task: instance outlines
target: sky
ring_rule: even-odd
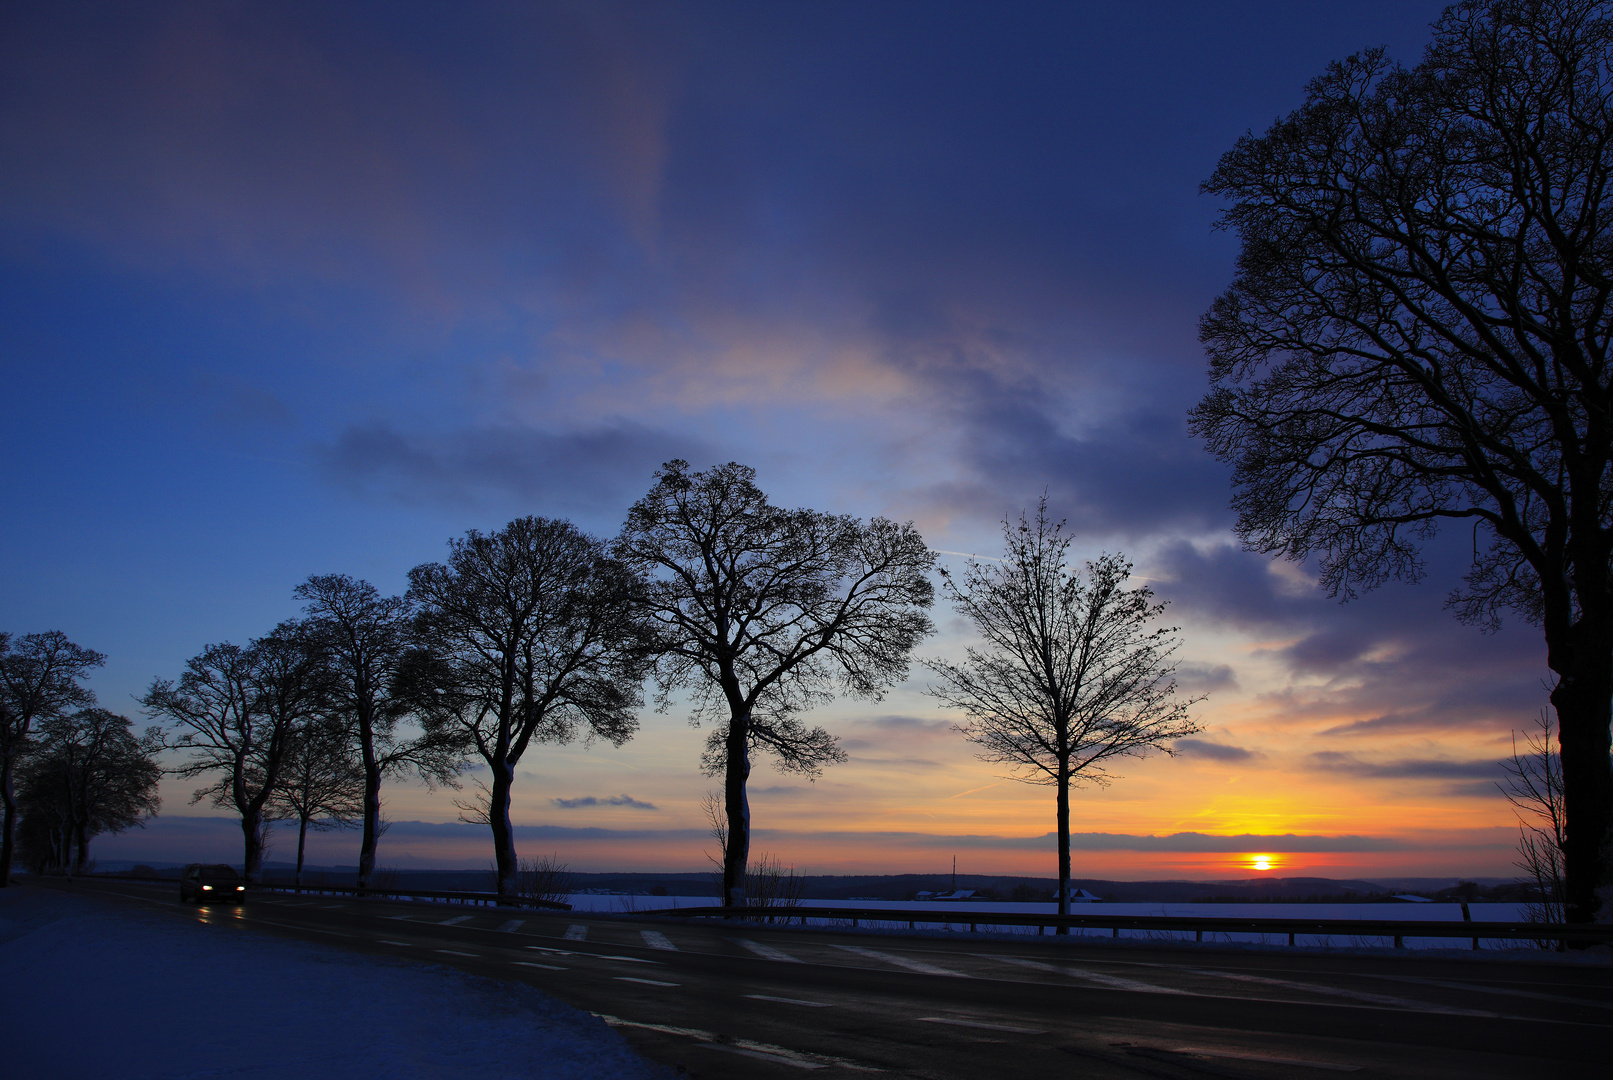
[[[1314,567],[1241,551],[1232,535],[1227,472],[1186,432],[1186,413],[1208,387],[1195,321],[1228,282],[1238,245],[1199,186],[1238,137],[1288,113],[1329,62],[1374,45],[1415,63],[1439,3],[872,4],[10,4],[0,14],[0,501],[0,630],[60,629],[109,658],[91,682],[104,704],[146,723],[134,698],[212,641],[245,641],[299,611],[291,590],[311,573],[348,573],[401,593],[409,567],[444,556],[447,539],[537,513],[610,537],[664,460],[747,463],[777,504],[912,521],[949,566],[1000,550],[1000,526],[1045,493],[1085,556],[1123,550],[1180,628],[1180,682],[1206,731],[1075,796],[1076,876],[1220,878],[1296,874],[1510,876],[1515,824],[1494,785],[1511,739],[1545,703],[1544,647],[1535,628],[1516,622],[1491,635],[1457,623],[1444,605],[1470,554],[1471,538],[1451,532],[1428,546],[1426,578],[1341,603],[1316,588]],[[851,755],[813,784],[760,767],[752,780],[756,849],[816,874],[959,870],[1052,875],[1053,797],[977,760],[918,668],[879,702],[845,698],[814,713]],[[696,870],[707,865],[699,732],[674,705],[624,747],[540,746],[521,762],[514,798],[524,856],[555,852],[579,870]],[[491,844],[457,820],[453,793],[401,782],[387,788],[383,866],[485,866]],[[228,822],[170,777],[158,821],[91,849],[101,857],[181,861],[232,840]],[[920,656],[958,656],[972,633],[943,603]],[[355,833],[316,837],[313,859],[356,862]]]

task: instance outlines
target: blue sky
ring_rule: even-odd
[[[991,553],[1000,521],[1046,492],[1089,551],[1124,548],[1184,627],[1184,683],[1208,693],[1205,736],[1174,760],[1149,760],[1082,806],[1093,833],[1383,835],[1385,868],[1451,851],[1452,872],[1505,873],[1507,811],[1492,794],[1493,762],[1544,700],[1539,636],[1525,625],[1485,638],[1441,608],[1467,554],[1462,536],[1432,546],[1429,580],[1341,606],[1319,594],[1307,569],[1240,553],[1230,538],[1226,473],[1185,432],[1185,412],[1206,388],[1195,320],[1228,281],[1236,247],[1198,186],[1237,137],[1291,110],[1328,61],[1373,44],[1414,62],[1438,3],[1329,4],[685,4],[9,5],[0,21],[0,363],[7,391],[0,477],[0,629],[59,628],[110,657],[95,685],[109,706],[134,712],[131,696],[213,640],[244,640],[296,612],[290,589],[310,573],[347,572],[400,591],[408,567],[440,556],[448,537],[527,513],[566,517],[608,536],[666,458],[752,463],[777,502],[914,520],[936,549]],[[881,703],[841,702],[822,715],[854,757],[810,790],[758,795],[790,856],[821,869],[905,857],[892,834],[1039,836],[1052,826],[1043,791],[1002,782],[958,740],[917,679]],[[700,740],[677,714],[645,717],[644,735],[624,750],[546,748],[516,800],[524,825],[668,835],[698,827]],[[446,796],[400,786],[388,798],[399,820],[452,821]],[[968,631],[941,609],[932,652],[961,648]],[[1160,864],[1142,842],[1127,871],[1211,872],[1215,867]],[[166,814],[201,814],[170,784]]]

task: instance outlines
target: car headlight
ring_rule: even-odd
[[[244,891],[244,886],[237,885],[239,886],[236,887],[236,891]]]
[[[205,891],[212,891],[213,887],[207,885],[203,885],[202,888]]]

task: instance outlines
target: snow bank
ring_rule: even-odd
[[[0,889],[0,989],[6,1003],[0,1074],[44,1080],[91,1078],[214,1080],[352,1080],[356,1077],[420,1080],[473,1077],[479,1080],[565,1080],[665,1077],[666,1070],[640,1057],[603,1022],[523,985],[473,977],[449,969],[378,958],[261,935],[234,925],[226,914],[211,927],[42,887]]]

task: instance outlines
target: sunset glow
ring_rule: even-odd
[[[1204,731],[1163,751],[1106,762],[1113,781],[1078,784],[1070,795],[1073,875],[1088,879],[1511,875],[1516,832],[1495,765],[1544,701],[1541,634],[1521,621],[1482,634],[1445,608],[1473,553],[1461,529],[1426,545],[1424,584],[1390,584],[1342,604],[1319,586],[1317,566],[1243,550],[1234,532],[1229,475],[1188,433],[1186,415],[1208,388],[1197,320],[1231,279],[1235,249],[1199,186],[1240,134],[1264,127],[1328,61],[1373,43],[1414,58],[1444,0],[1396,5],[1269,5],[1271,17],[1221,14],[1215,5],[1053,5],[1008,16],[984,5],[865,5],[855,35],[814,5],[648,5],[642,20],[605,5],[405,6],[371,26],[339,4],[305,20],[295,5],[122,5],[106,25],[35,3],[7,17],[0,184],[0,354],[7,371],[0,633],[57,629],[109,657],[90,682],[106,707],[138,717],[135,699],[211,642],[244,642],[301,613],[291,590],[311,574],[347,573],[401,595],[411,568],[446,556],[448,540],[542,514],[610,539],[664,461],[748,463],[775,505],[913,523],[948,572],[1001,553],[1001,523],[1045,496],[1075,537],[1074,561],[1124,551],[1182,639],[1175,680]],[[755,854],[820,873],[1056,873],[1054,794],[977,755],[933,695],[925,659],[954,659],[978,643],[968,622],[941,601],[901,683],[880,699],[825,695],[800,716],[835,735],[848,759],[809,781],[758,751],[749,783]],[[517,765],[511,800],[522,857],[554,853],[578,870],[705,870],[714,845],[701,801],[717,785],[699,765],[711,730],[677,694],[623,745],[534,743]],[[379,866],[484,867],[492,845],[459,815],[486,767],[456,790],[389,778]],[[106,862],[236,858],[241,830],[170,772],[159,818],[95,845]],[[311,863],[355,864],[355,832],[309,834]],[[295,859],[295,835],[278,826],[270,859]]]

